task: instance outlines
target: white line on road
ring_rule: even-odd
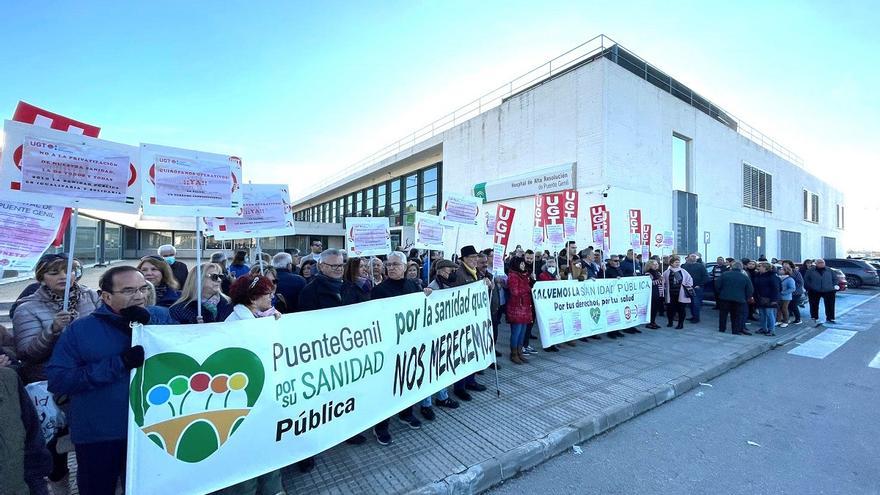
[[[880,352],[877,353],[877,354],[868,365],[869,367],[874,368],[880,369]]]
[[[832,329],[828,329],[801,345],[787,352],[790,354],[818,359],[823,359],[836,350],[859,332],[853,331]]]

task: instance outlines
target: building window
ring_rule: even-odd
[[[845,229],[845,219],[844,206],[839,204],[837,206],[837,229]]]
[[[399,226],[401,223],[401,183],[400,179],[392,179],[390,187],[390,202],[387,211],[387,215],[389,218],[391,226]]]
[[[809,222],[815,223],[819,223],[819,198],[818,194],[809,191],[805,189],[803,192],[803,219]]]
[[[766,231],[765,227],[732,223],[732,237],[733,257],[737,259],[748,258],[754,260],[765,254],[766,244]]]
[[[387,216],[388,206],[387,187],[386,182],[377,186],[376,206],[376,210],[374,216],[380,217]]]
[[[799,232],[780,230],[779,233],[780,238],[779,257],[781,259],[788,259],[796,262],[801,260],[801,233]]]
[[[743,206],[769,212],[772,212],[772,175],[756,168],[746,163],[743,163],[742,175],[743,177]]]
[[[837,257],[836,248],[836,239],[832,237],[822,236],[822,257],[828,259]]]
[[[677,190],[691,192],[691,180],[690,176],[691,162],[691,150],[692,140],[680,134],[673,133],[672,160],[672,190]]]
[[[174,239],[173,244],[176,249],[196,249],[196,238],[194,232],[174,232],[173,237]]]
[[[436,165],[423,170],[422,175],[422,183],[421,202],[419,208],[420,211],[431,214],[437,214],[438,210],[438,166]]]
[[[172,233],[169,231],[141,231],[141,249],[155,249],[165,244],[172,244]]]

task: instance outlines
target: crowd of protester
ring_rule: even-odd
[[[665,315],[667,327],[683,331],[688,311],[690,323],[700,322],[704,290],[711,280],[719,317],[719,331],[725,332],[729,318],[734,335],[751,335],[745,325],[756,321],[759,333],[773,336],[775,327],[802,323],[800,309],[806,293],[812,318],[817,319],[819,301],[824,301],[827,320],[833,322],[836,279],[823,260],[808,260],[798,267],[792,261],[739,260],[719,258],[709,271],[697,252],[686,256],[653,256],[646,260],[632,252],[607,255],[592,247],[581,250],[571,241],[560,253],[536,252],[516,246],[504,259],[504,267],[493,267],[492,250],[466,246],[447,259],[442,252],[396,251],[384,257],[348,258],[343,250],[324,249],[320,242],[314,242],[305,256],[283,252],[249,261],[246,251],[237,251],[229,264],[225,253],[216,253],[198,270],[176,260],[173,246],[161,246],[157,256],[144,257],[134,266],[116,266],[103,273],[97,290],[80,285],[81,265],[76,261],[65,308],[67,256],[46,254],[38,263],[35,282],[25,289],[12,308],[14,348],[0,350],[0,385],[9,386],[10,370],[16,370],[21,401],[21,428],[27,435],[23,455],[23,482],[33,494],[68,493],[68,454],[57,441],[69,433],[78,466],[77,484],[81,495],[113,494],[124,472],[129,372],[144,362],[144,348],[131,345],[131,322],[156,325],[197,324],[268,317],[279,318],[284,314],[344,306],[408,294],[430,292],[483,281],[490,292],[490,309],[494,336],[497,343],[502,318],[510,325],[508,361],[519,367],[540,351],[532,346],[536,317],[531,288],[539,281],[607,279],[648,275],[651,281],[651,312],[647,329],[660,330],[657,318]],[[418,431],[424,421],[436,421],[434,406],[454,410],[487,388],[477,380],[480,371],[374,425],[370,432],[380,445],[393,444],[389,421],[395,420]],[[69,425],[47,443],[33,439],[39,423],[21,385],[44,381],[69,419]],[[222,490],[223,494],[284,493],[279,470]],[[618,339],[642,331],[637,327],[578,339],[583,343],[602,338]],[[315,468],[314,456],[297,463],[303,473]],[[354,445],[365,443],[368,437],[359,433],[345,441]],[[560,352],[559,346],[548,346],[543,352]]]

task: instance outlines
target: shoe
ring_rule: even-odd
[[[739,334],[748,336],[752,335],[752,333],[746,330],[743,330],[739,332],[741,333]]]
[[[767,330],[763,328],[759,328],[755,333],[762,335],[765,335],[767,332]]]
[[[55,495],[68,495],[70,490],[69,489],[69,473],[64,476],[64,477],[57,481],[48,480],[48,484],[51,490],[51,493]]]
[[[589,338],[587,337],[582,338],[578,339],[582,342],[588,343],[589,342]]]
[[[360,445],[366,442],[366,437],[361,434],[357,434],[345,440],[346,445],[347,444],[354,445]]]
[[[643,333],[637,328],[632,328],[633,332],[631,333],[638,334]]]
[[[529,354],[533,354],[537,353],[537,350],[531,346],[529,345],[524,348],[525,351],[528,351]]]
[[[520,357],[519,355],[520,351],[518,350],[514,350],[512,349],[510,353],[510,361],[514,363],[519,365],[523,364],[523,362]]]
[[[564,343],[571,347],[575,347],[578,345],[573,341],[568,341]]]
[[[374,427],[373,432],[379,444],[385,446],[389,445],[393,442],[390,434],[387,429],[380,430],[376,427]]]
[[[436,417],[436,415],[432,407],[421,407],[420,412],[423,418],[428,421],[433,421]]]
[[[532,353],[528,348],[529,347],[524,347],[519,349],[520,355],[528,355]]]
[[[637,333],[635,329],[631,328],[626,328],[628,329],[624,329],[623,332],[629,334],[633,334]]]
[[[486,390],[487,389],[484,385],[477,383],[467,383],[465,386],[466,389],[472,391],[476,391],[481,392]]]
[[[786,328],[790,325],[787,323],[781,323],[779,326],[782,328]]]
[[[301,460],[295,464],[301,473],[307,473],[314,469],[316,464],[314,456]]]
[[[520,360],[523,364],[528,364],[529,362],[530,361],[526,358],[524,353],[523,352],[519,352],[518,356]],[[536,353],[531,353],[534,354]]]
[[[803,323],[803,321],[801,320],[796,320],[791,324],[798,325],[799,325]]]
[[[530,334],[529,337],[531,339],[537,339],[540,337],[533,335],[535,334]]]
[[[557,345],[552,345],[549,347],[544,349],[545,352],[557,352],[560,350],[555,346]]]
[[[687,320],[692,323],[699,323],[700,320],[692,317]]]
[[[471,401],[472,400],[472,396],[465,390],[454,390],[454,393],[456,397],[465,402]]]
[[[649,323],[651,324],[646,325],[646,328],[653,329],[655,330],[661,328],[660,326],[654,323]]]
[[[671,327],[673,326],[673,322],[671,321],[669,321],[666,326],[667,327]]]
[[[618,330],[618,331],[609,332],[611,333],[608,335],[612,334],[616,335],[616,337],[620,338],[624,338],[625,336],[622,332]]]
[[[765,333],[766,336],[770,337],[774,337],[777,335],[774,332],[770,331],[769,331]]]
[[[683,329],[683,323],[679,323],[675,328],[676,329]]]
[[[836,321],[833,319],[830,319],[826,320],[826,323],[836,324]]]
[[[460,404],[453,399],[449,398],[443,400],[437,400],[436,402],[437,406],[449,409],[457,409]]]
[[[408,410],[401,414],[398,414],[398,420],[402,423],[408,425],[412,429],[421,429],[421,421],[413,415],[411,411]]]

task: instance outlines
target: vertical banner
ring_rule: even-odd
[[[345,250],[352,256],[371,256],[386,255],[392,252],[389,219],[385,217],[374,218],[370,217],[345,217],[346,232],[345,241]]]
[[[642,224],[641,232],[642,236],[642,245],[646,246],[650,246],[652,237],[651,238],[651,233],[652,229],[651,224],[644,223],[646,224]]]
[[[639,246],[642,242],[642,228],[641,209],[629,209],[629,231],[631,235],[635,233],[636,240],[632,242],[634,248]]]
[[[543,203],[544,199],[542,195],[538,194],[535,197],[534,223],[534,226],[543,228],[544,224],[543,211]]]
[[[565,217],[577,218],[578,212],[578,191],[570,189],[558,192],[540,195],[541,199],[540,204],[541,225],[562,224]]]
[[[515,209],[499,203],[497,206],[495,218],[496,218],[494,232],[494,244],[498,244],[503,245],[505,250],[507,248],[510,236],[510,232],[512,227],[515,214]]]
[[[598,204],[600,205],[591,206],[590,213],[591,229],[595,231],[598,229],[603,231],[603,254],[607,254],[610,249],[610,229],[609,212],[605,204]]]
[[[486,235],[494,236],[495,232],[496,218],[496,213],[486,212]]]
[[[444,227],[440,218],[438,215],[433,215],[421,212],[415,212],[414,240],[413,247],[417,249],[437,250],[444,251]]]
[[[664,247],[664,235],[662,232],[658,232],[658,233],[654,235],[654,246],[658,248]]]

